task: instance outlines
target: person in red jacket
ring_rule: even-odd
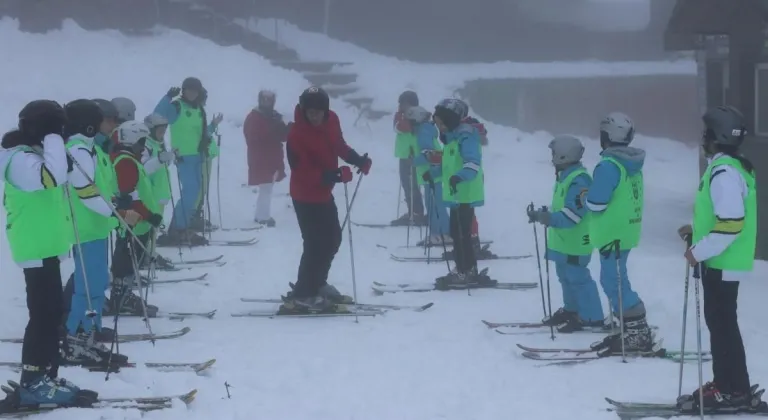
[[[294,112],[295,123],[290,128],[287,140],[287,159],[291,169],[290,182],[290,193],[303,240],[303,252],[300,263],[297,281],[292,291],[284,298],[279,313],[334,312],[338,303],[348,303],[352,299],[343,295],[326,281],[333,260],[341,244],[342,234],[337,208],[332,192],[334,185],[341,182],[346,183],[352,180],[352,172],[348,166],[339,167],[338,158],[358,168],[358,173],[368,175],[373,161],[366,155],[360,155],[345,142],[338,117],[329,107],[329,97],[325,91],[317,87],[310,87],[302,93]]]
[[[282,181],[286,176],[283,155],[283,142],[285,142],[288,129],[283,120],[283,116],[274,109],[276,98],[275,92],[263,90],[258,94],[258,107],[252,110],[246,118],[243,129],[247,145],[248,173],[248,183],[252,186],[258,186],[258,194],[254,221],[268,227],[275,227],[275,221],[271,216],[271,203],[273,184]]]

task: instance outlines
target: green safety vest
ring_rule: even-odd
[[[83,203],[74,187],[70,186],[76,226],[80,242],[88,242],[108,238],[113,230],[119,225],[118,220],[110,215],[106,217],[91,210]],[[93,142],[80,135],[75,135],[68,140],[66,146],[68,150],[79,145],[86,145],[94,157],[95,167],[94,181],[96,187],[91,193],[99,194],[105,199],[111,201],[118,191],[116,174],[112,163],[108,154],[103,151],[101,147],[96,147]]]
[[[6,167],[2,169],[5,174],[5,183],[3,203],[7,214],[6,223],[6,233],[13,261],[19,264],[67,254],[71,249],[73,241],[73,227],[63,185],[30,192],[20,190],[7,181],[8,168],[13,157],[20,152],[34,152],[33,148],[26,146],[20,146],[15,148],[12,155],[7,161]]]
[[[642,171],[630,176],[622,164],[614,158],[603,156],[602,160],[614,163],[620,171],[620,180],[605,211],[591,214],[590,229],[590,239],[596,248],[601,249],[617,240],[620,241],[620,250],[628,250],[637,247],[640,241],[644,200],[644,188]]]
[[[553,250],[567,255],[582,256],[591,254],[593,249],[589,236],[590,225],[589,220],[590,216],[588,211],[580,222],[574,226],[569,228],[558,228],[550,227],[547,229],[548,233],[548,247]],[[565,206],[565,200],[567,193],[576,177],[583,175],[589,176],[584,168],[579,168],[571,172],[568,176],[563,179],[558,181],[555,185],[551,206],[551,212],[556,212],[562,210]]]
[[[745,214],[744,223],[741,231],[736,238],[721,254],[706,260],[706,265],[716,269],[732,271],[749,271],[753,269],[756,246],[757,230],[757,200],[755,175],[746,171],[738,160],[729,156],[722,156],[710,162],[701,179],[698,192],[695,201],[692,239],[694,244],[700,240],[714,229],[717,222],[710,193],[710,182],[713,169],[722,165],[727,165],[737,170],[745,180],[748,188],[748,194],[744,201]]]
[[[156,202],[169,201],[172,197],[171,191],[169,170],[166,165],[162,165],[158,170],[150,175],[149,176],[153,189]],[[163,143],[152,138],[148,137],[145,144],[150,154],[150,158],[157,158],[160,152],[164,150],[165,148]]]
[[[156,200],[152,184],[142,164],[132,156],[127,153],[120,153],[115,159],[114,164],[116,165],[121,161],[125,159],[129,159],[136,165],[139,175],[136,190],[140,200],[151,213],[156,214],[160,213],[160,208],[159,204]],[[148,222],[142,220],[137,225],[132,228],[133,232],[138,236],[144,235],[150,231],[152,227]]]
[[[444,146],[442,158],[442,175],[445,182],[442,183],[443,195],[443,200],[447,203],[467,204],[484,200],[484,184],[483,179],[484,173],[482,167],[479,170],[477,175],[473,180],[461,182],[457,186],[457,191],[455,195],[451,193],[448,180],[462,169],[464,164],[459,148],[459,141],[452,141]],[[478,143],[478,148],[482,147]]]
[[[197,108],[192,107],[182,100],[178,102],[180,109],[177,120],[171,126],[171,140],[172,148],[178,150],[179,156],[187,156],[199,154],[198,148],[204,133],[205,125],[201,106]]]
[[[417,181],[418,185],[424,185],[428,183],[423,179],[423,175],[430,170],[431,164],[427,163],[428,164],[416,165],[415,169],[417,177]],[[441,143],[438,138],[434,138],[434,143],[433,150],[438,151],[442,151],[443,148]],[[443,177],[439,176],[437,177],[433,177],[433,182],[440,182]],[[418,148],[418,143],[416,143],[417,152],[419,155],[422,151],[422,149]]]

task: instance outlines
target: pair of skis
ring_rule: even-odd
[[[517,344],[517,347],[524,351],[520,355],[526,358],[539,361],[562,362],[570,364],[608,358],[608,357],[621,356],[620,353],[610,353],[607,355],[600,355],[597,350],[590,348],[541,348],[533,347]],[[667,350],[661,347],[661,341],[659,341],[653,350],[640,352],[636,351],[626,351],[626,356],[634,358],[658,358],[676,362],[685,361],[696,361],[699,355],[694,351],[687,351],[683,353],[677,351]],[[702,353],[703,360],[711,360],[709,353]]]
[[[182,261],[181,260],[175,261],[170,261],[170,266],[157,266],[156,271],[180,271],[183,269],[204,268],[211,267],[220,267],[226,265],[226,261],[220,261],[224,258],[224,254],[219,256],[210,258],[192,260]],[[146,271],[147,267],[141,267]]]
[[[611,406],[606,410],[615,412],[623,420],[647,418],[668,418],[683,416],[699,416],[701,412],[697,405],[698,402],[693,395],[682,395],[676,402],[670,403],[637,402],[629,401],[617,401],[610,398],[604,398]],[[736,408],[704,408],[704,415],[708,416],[729,415],[751,415],[761,417],[768,417],[768,405],[761,398],[766,389],[758,389],[760,385],[754,384],[750,390],[752,397],[749,406]]]
[[[242,240],[208,240],[207,245],[214,246],[249,246],[257,244],[260,241],[255,237],[251,238]],[[176,245],[168,245],[162,246],[168,248],[172,247],[176,247]],[[185,244],[184,246],[191,246],[195,247],[204,245],[189,245]],[[158,247],[161,247],[159,244]]]
[[[129,362],[124,364],[98,365],[69,364],[63,363],[61,367],[80,367],[88,370],[92,372],[117,372],[121,369],[143,367],[156,370],[163,372],[192,372],[200,374],[209,369],[216,363],[216,359],[211,359],[201,362]],[[16,362],[0,361],[0,367],[4,367],[18,371],[22,370],[22,363]]]
[[[432,307],[433,303],[431,302],[424,305],[416,306],[393,305],[383,304],[367,304],[359,303],[339,304],[337,312],[298,314],[282,314],[272,311],[266,312],[260,311],[256,311],[237,313],[232,314],[233,317],[264,317],[269,318],[292,317],[330,317],[353,316],[372,316],[381,315],[390,310],[409,310],[417,312],[422,312]],[[258,303],[267,303],[280,304],[284,302],[280,299],[241,298],[241,302]]]
[[[174,400],[178,400],[189,406],[194,400],[197,393],[196,388],[184,394],[155,397],[145,397],[95,398],[95,400],[88,399],[86,403],[69,406],[48,404],[35,406],[20,406],[20,385],[13,381],[8,381],[8,385],[4,385],[0,387],[7,395],[5,399],[0,402],[0,418],[20,418],[33,415],[46,413],[67,408],[82,408],[105,409],[111,408],[124,410],[129,409],[137,409],[141,411],[151,411],[171,408]]]
[[[494,285],[471,284],[459,285],[454,285],[447,289],[438,288],[435,283],[409,283],[389,284],[374,282],[371,286],[375,294],[395,293],[406,292],[427,292],[439,290],[441,291],[450,290],[485,289],[516,290],[530,290],[538,287],[538,283],[532,282],[499,282]]]
[[[203,312],[159,312],[154,316],[149,318],[162,318],[177,321],[182,321],[189,318],[202,318],[213,319],[217,312],[217,310],[211,310],[213,311]],[[143,315],[131,313],[120,314],[121,317],[140,317]]]
[[[441,262],[450,261],[449,259],[445,259],[441,257],[437,256],[433,257],[419,256],[415,257],[405,256],[399,256],[394,254],[390,254],[390,259],[400,262]],[[517,260],[530,258],[532,256],[529,254],[527,255],[519,255],[501,256],[495,255],[491,258],[479,259],[478,260],[488,261],[489,260]]]
[[[188,327],[181,328],[182,329],[166,333],[151,334],[147,333],[131,334],[119,334],[118,339],[118,343],[126,343],[150,341],[165,340],[179,338],[188,334],[192,329]],[[0,343],[6,343],[23,344],[23,338],[0,338]]]
[[[172,284],[191,282],[195,282],[204,281],[208,279],[208,273],[203,273],[203,274],[196,276],[187,277],[171,279],[151,279],[145,276],[141,276],[142,287],[145,287],[153,285]]]

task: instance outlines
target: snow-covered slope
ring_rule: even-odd
[[[211,268],[207,284],[158,285],[148,299],[166,311],[219,311],[215,319],[152,320],[153,331],[162,332],[189,326],[193,331],[179,339],[119,346],[134,361],[200,361],[215,357],[218,361],[207,377],[129,368],[103,382],[103,375],[69,367],[62,374],[77,384],[99,390],[104,396],[157,395],[200,389],[197,400],[188,410],[183,407],[148,414],[145,418],[201,420],[217,419],[497,420],[501,418],[612,420],[601,397],[666,400],[677,396],[677,365],[663,360],[604,360],[567,367],[546,366],[520,357],[514,343],[545,346],[581,347],[602,337],[592,334],[559,337],[553,344],[546,334],[501,336],[483,327],[479,320],[536,321],[541,317],[540,292],[478,291],[371,296],[370,283],[428,281],[445,272],[445,266],[394,262],[388,256],[406,242],[406,230],[353,228],[353,242],[347,235],[331,270],[331,282],[346,293],[353,293],[349,246],[354,242],[359,300],[372,303],[436,304],[426,312],[389,312],[384,317],[353,319],[261,319],[229,317],[229,313],[272,306],[242,303],[239,297],[276,298],[294,281],[302,245],[285,182],[278,185],[273,210],[278,227],[258,234],[261,240],[255,247],[182,249],[185,259],[225,254],[226,267]],[[209,111],[224,113],[220,189],[225,228],[251,224],[254,195],[240,185],[246,180],[245,145],[238,126],[254,103],[259,87],[270,87],[278,91],[278,108],[289,116],[299,92],[307,85],[298,74],[271,67],[266,61],[236,48],[225,49],[175,31],[161,31],[152,38],[128,38],[113,32],[87,33],[70,23],[62,31],[43,35],[19,34],[15,21],[0,21],[0,55],[8,60],[0,69],[0,127],[12,128],[18,108],[31,99],[48,98],[65,101],[81,97],[130,96],[139,106],[138,116],[147,114],[167,89],[189,75],[199,76],[210,91]],[[670,349],[679,345],[684,266],[683,249],[674,230],[689,219],[697,180],[697,152],[673,141],[640,137],[635,144],[646,149],[646,210],[642,243],[630,259],[630,277],[647,306],[650,319]],[[529,134],[489,125],[491,145],[484,151],[487,205],[478,212],[482,237],[494,240],[493,251],[505,255],[534,253],[533,237],[523,209],[531,201],[544,205],[550,200],[553,178],[546,133]],[[352,127],[355,114],[336,103],[348,141],[361,152],[369,152],[374,162],[371,175],[363,180],[352,218],[359,222],[386,222],[395,217],[398,193],[397,162],[393,157],[392,132],[389,121],[373,122],[369,130]],[[765,270],[761,264],[753,282],[742,284],[742,325],[754,382],[768,375],[760,350],[768,341],[759,313],[767,287],[759,281]],[[0,244],[0,277],[4,283],[0,297],[0,337],[21,337],[27,319],[22,274],[11,262],[5,239]],[[480,263],[501,281],[537,281],[535,259]],[[404,86],[398,84],[412,68],[387,63],[392,73],[369,86],[388,107]],[[139,419],[139,412],[70,410],[39,417],[61,420]],[[418,88],[426,91],[425,104],[451,93],[451,84],[424,78]],[[20,356],[20,345],[0,343],[0,361],[17,361]],[[119,327],[124,333],[145,331],[140,320],[123,318]],[[595,140],[588,140],[585,162],[591,168],[600,150]],[[559,286],[552,272],[553,309],[560,305]],[[692,389],[697,381],[692,364],[685,379],[684,389]],[[162,273],[160,278],[174,278],[204,271]],[[218,238],[250,237],[250,233],[215,233]],[[0,368],[0,379],[17,379],[17,373]],[[336,187],[337,203],[344,203],[344,188]],[[162,251],[169,257],[178,258],[176,249]],[[428,74],[432,67],[420,66],[418,71]],[[688,330],[694,332],[692,311]],[[692,332],[687,348],[695,346]]]

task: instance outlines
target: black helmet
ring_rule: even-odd
[[[18,127],[21,133],[27,138],[35,142],[40,142],[48,134],[57,134],[62,135],[67,121],[67,117],[63,108],[57,102],[50,100],[36,100],[29,103],[22,109],[18,115]]]
[[[299,104],[303,110],[314,109],[325,111],[329,111],[330,105],[330,100],[328,94],[321,88],[313,86],[306,89],[301,95],[299,99]]]
[[[419,106],[419,98],[415,91],[407,90],[402,93],[399,97],[398,102],[400,105]]]
[[[67,136],[79,134],[89,137],[93,137],[99,132],[99,128],[104,118],[100,107],[96,102],[88,99],[77,99],[67,104],[64,108],[67,119],[66,132]]]
[[[718,106],[707,111],[702,117],[705,127],[704,140],[718,145],[733,146],[740,146],[747,132],[745,125],[743,114],[737,109],[731,106]]]
[[[93,99],[92,101],[96,103],[100,107],[102,114],[104,118],[112,118],[117,119],[119,115],[119,112],[117,108],[111,101],[104,99]]]
[[[193,90],[195,90],[199,92],[203,90],[203,86],[201,82],[198,78],[193,77],[189,77],[185,79],[184,80],[182,84],[182,89],[184,90],[188,89]]]

